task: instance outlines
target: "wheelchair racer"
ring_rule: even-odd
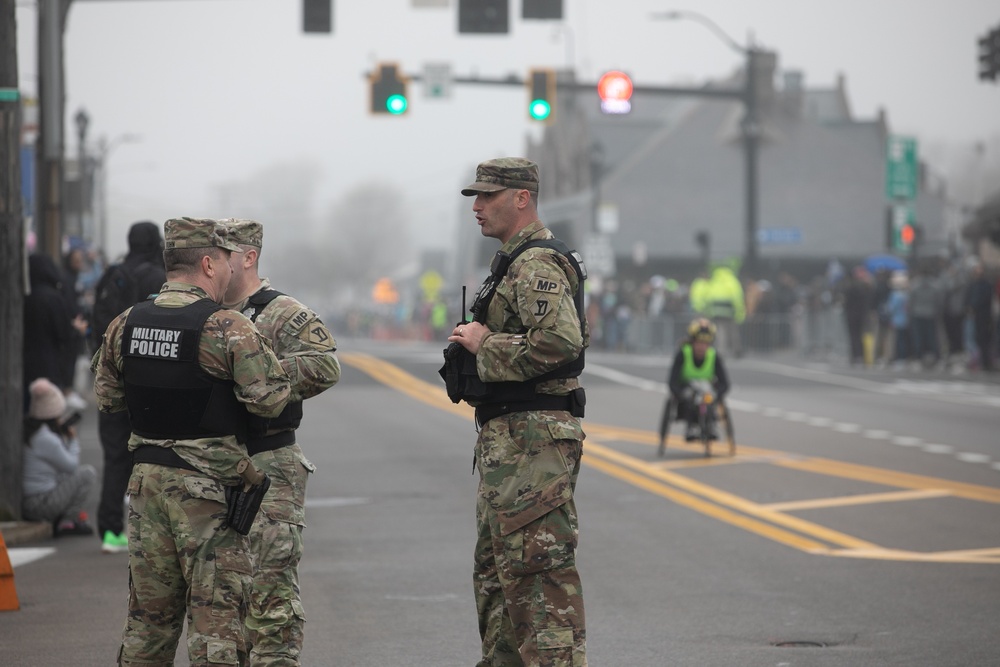
[[[681,346],[674,358],[668,381],[669,390],[678,404],[677,419],[687,421],[685,436],[688,441],[700,439],[697,407],[695,400],[697,384],[710,384],[714,390],[716,402],[721,402],[730,388],[730,384],[721,355],[714,346],[716,327],[711,321],[705,318],[697,318],[689,325],[687,338]],[[713,432],[708,435],[713,440],[718,439],[718,433]],[[712,426],[714,431],[715,425],[713,421]]]

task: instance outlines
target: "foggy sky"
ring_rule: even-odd
[[[425,99],[419,84],[410,83],[410,110],[404,118],[370,116],[366,73],[382,61],[397,62],[406,73],[419,74],[427,63],[449,63],[456,75],[523,76],[533,67],[574,67],[580,81],[595,81],[607,69],[623,69],[642,85],[698,84],[733,73],[743,59],[703,26],[691,21],[652,21],[651,11],[697,9],[742,45],[749,40],[778,52],[779,69],[803,70],[807,87],[832,87],[843,73],[852,111],[858,119],[872,119],[883,107],[893,133],[916,136],[924,147],[947,145],[961,151],[1000,135],[1000,86],[977,80],[976,38],[1000,23],[1000,9],[995,0],[709,0],[683,4],[652,0],[565,0],[563,22],[521,20],[519,0],[511,0],[511,33],[504,36],[457,35],[456,0],[446,9],[415,9],[409,0],[335,0],[333,35],[302,34],[300,0],[73,0],[65,37],[67,153],[76,155],[75,112],[83,106],[90,116],[89,144],[102,137],[116,145],[109,156],[110,256],[122,252],[127,225],[140,218],[161,222],[176,215],[241,216],[239,202],[225,201],[219,190],[281,164],[316,164],[319,171],[314,201],[304,203],[315,225],[346,192],[374,181],[393,183],[406,193],[412,235],[423,248],[449,245],[457,224],[474,224],[470,204],[457,190],[471,180],[476,162],[495,156],[524,154],[525,137],[540,128],[527,119],[525,90],[513,87],[456,86],[449,100]],[[21,89],[27,95],[36,94],[36,8],[19,0],[17,11]],[[310,236],[314,229],[265,220],[271,241],[283,234]],[[142,137],[136,144],[116,141],[125,133]]]

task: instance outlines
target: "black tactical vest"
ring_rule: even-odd
[[[178,308],[157,307],[153,301],[142,302],[133,307],[125,323],[121,342],[125,393],[132,430],[141,437],[152,439],[187,439],[235,436],[242,443],[246,438],[246,411],[236,398],[233,381],[214,378],[204,371],[198,362],[200,337],[207,318],[222,307],[209,299],[202,299],[192,304]]]
[[[478,378],[475,356],[457,343],[451,343],[444,352],[445,362],[439,373],[445,381],[447,393],[455,404],[462,400],[473,401],[478,405],[494,403],[526,402],[535,399],[537,385],[548,380],[576,377],[581,374],[585,364],[584,350],[574,359],[544,374],[523,382],[483,382]],[[510,254],[497,252],[491,265],[491,272],[478,291],[472,307],[474,321],[483,322],[490,302],[495,294],[497,286],[506,273],[515,258],[530,248],[541,247],[554,250],[567,258],[577,274],[578,284],[574,300],[582,330],[587,326],[583,303],[584,285],[587,275],[585,264],[579,254],[557,239],[540,239],[528,242],[518,247]]]
[[[290,400],[278,416],[272,419],[266,419],[248,412],[248,421],[249,434],[248,450],[269,432],[288,431],[294,431],[300,425],[303,414],[302,401],[291,402]],[[276,290],[270,289],[256,292],[248,300],[248,306],[242,311],[253,323],[257,318],[270,302],[284,294]]]

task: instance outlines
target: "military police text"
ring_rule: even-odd
[[[181,331],[143,327],[135,327],[132,332],[132,336],[128,353],[151,357],[178,358],[178,349]]]

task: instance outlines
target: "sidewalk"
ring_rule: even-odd
[[[8,522],[0,524],[13,566],[14,584],[20,605],[20,610],[0,612],[0,663],[14,667],[44,665],[104,666],[114,664],[125,619],[128,591],[128,559],[126,554],[103,554],[97,535],[54,538],[49,524],[33,522]],[[97,433],[97,414],[91,393],[81,393],[89,403],[78,429],[81,446],[81,461],[95,466],[100,480],[103,463],[103,456]],[[100,488],[98,483],[86,509],[95,518]]]
[[[863,377],[896,378],[902,380],[917,380],[935,382],[958,382],[1000,385],[1000,372],[986,372],[976,369],[972,370],[962,367],[957,371],[943,363],[939,363],[931,367],[925,367],[918,362],[907,362],[901,365],[887,364],[877,364],[872,366],[856,365],[850,364],[846,357],[833,356],[825,360],[808,358],[798,353],[792,351],[767,355],[747,355],[747,359],[762,359],[792,366],[813,367],[823,366],[827,371]]]

